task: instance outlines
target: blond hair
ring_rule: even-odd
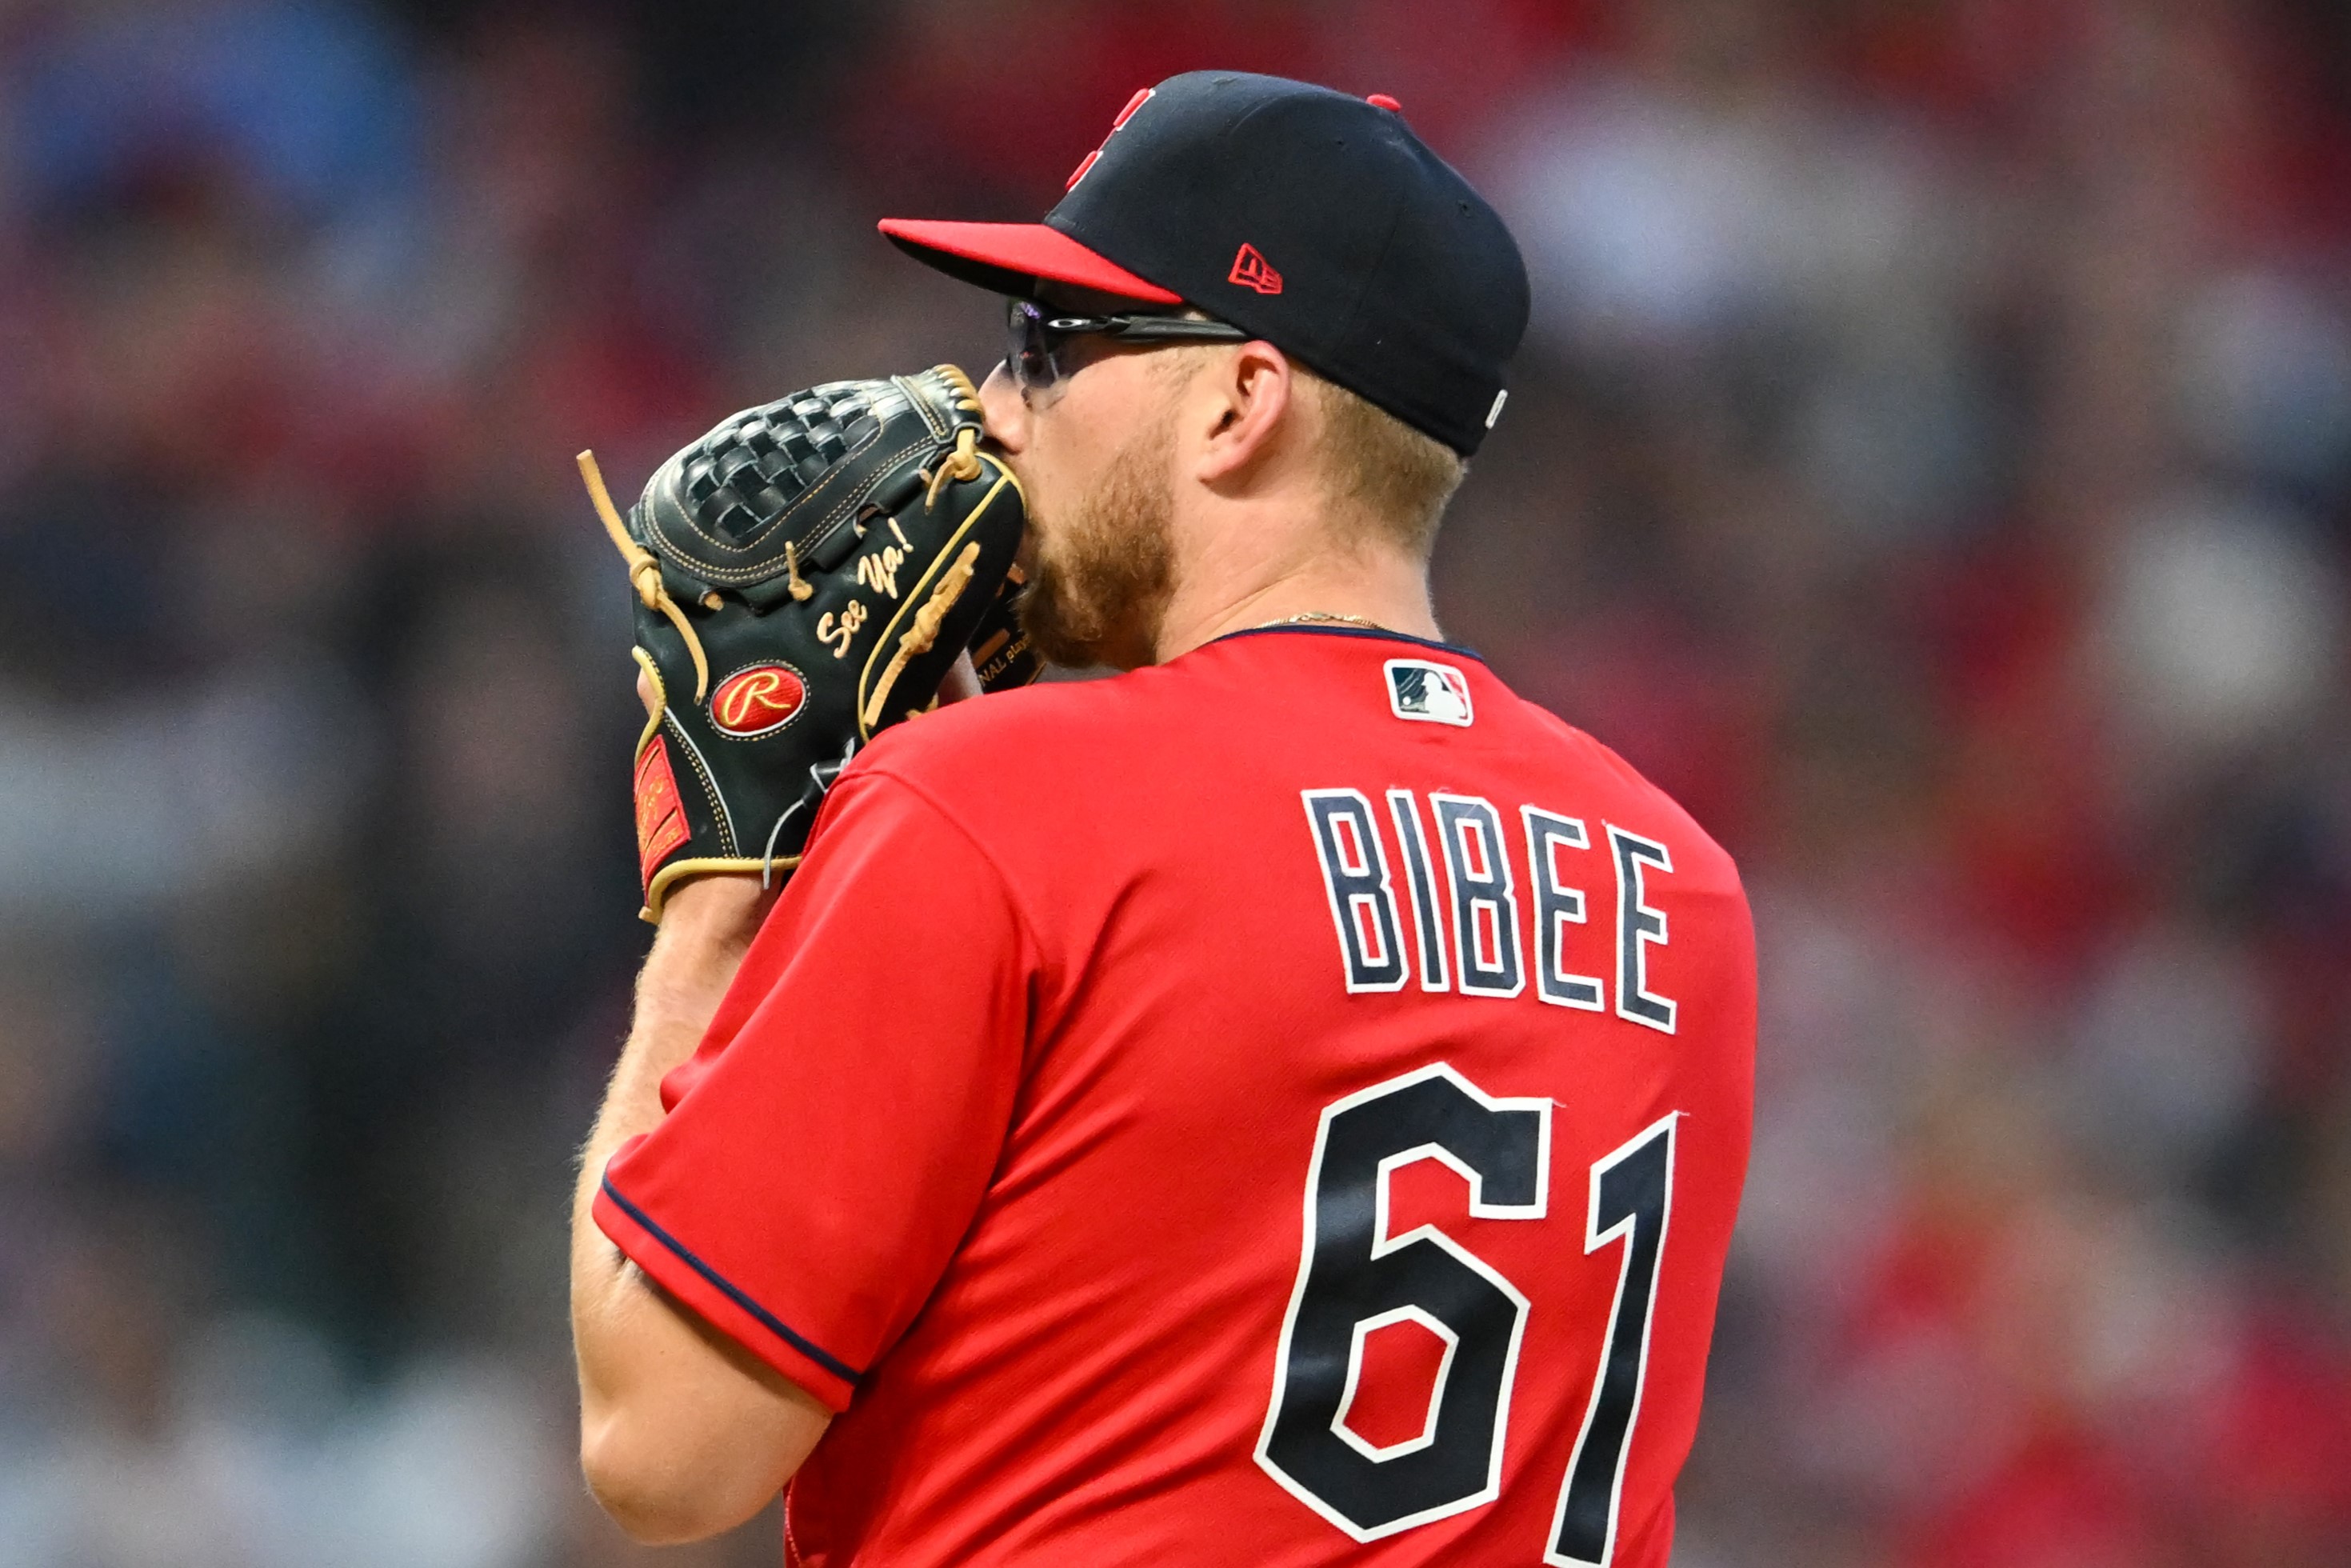
[[[1299,381],[1310,387],[1323,426],[1322,453],[1330,497],[1338,511],[1353,514],[1374,529],[1380,541],[1402,548],[1423,560],[1429,555],[1444,510],[1467,472],[1467,464],[1456,452],[1357,394],[1299,365]]]
[[[1421,560],[1428,557],[1445,508],[1467,473],[1467,462],[1448,447],[1291,358],[1294,382],[1303,388],[1322,427],[1321,456],[1325,469],[1325,492],[1343,529],[1357,524],[1368,531],[1363,541],[1401,548]],[[1158,356],[1157,372],[1172,389],[1216,354],[1218,345],[1175,345]],[[1186,319],[1207,319],[1197,310],[1188,310]]]

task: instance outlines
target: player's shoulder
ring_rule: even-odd
[[[1536,703],[1513,693],[1510,695],[1517,718],[1588,788],[1597,791],[1606,805],[1608,826],[1670,844],[1689,873],[1709,873],[1734,888],[1740,884],[1735,860],[1682,805],[1605,743]]]
[[[874,739],[858,759],[862,768],[888,773],[917,786],[952,786],[959,796],[993,779],[1016,789],[1042,772],[1065,779],[1071,772],[1133,764],[1121,732],[1148,733],[1158,671],[1148,669],[1099,680],[1046,682],[947,706],[893,727]]]

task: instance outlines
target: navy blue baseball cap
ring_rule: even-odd
[[[1393,99],[1362,99],[1286,78],[1235,72],[1192,72],[1138,92],[1071,176],[1067,194],[1039,225],[883,219],[879,228],[914,257],[952,276],[1006,295],[1030,296],[1047,279],[1162,305],[1187,304],[1262,339],[1467,457],[1502,413],[1505,367],[1522,337],[1530,311],[1527,273],[1511,235],[1489,203],[1414,133]]]

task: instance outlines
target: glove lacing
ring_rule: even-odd
[[[626,560],[631,583],[646,607],[659,611],[672,622],[685,643],[696,672],[695,700],[699,704],[708,693],[708,661],[696,632],[663,584],[659,559],[631,538],[611,498],[591,450],[583,450],[576,458],[592,502],[611,539]]]
[[[954,451],[946,455],[937,468],[928,475],[924,507],[926,512],[933,508],[940,494],[950,481],[967,481],[979,479],[985,472],[977,452],[979,431],[974,427],[967,425],[956,429]]]
[[[925,511],[933,509],[942,490],[950,480],[975,481],[985,474],[977,451],[980,432],[977,423],[958,426],[955,431],[952,452],[945,455],[937,470],[918,470],[918,475],[925,483]],[[961,368],[953,363],[941,363],[930,372],[946,384],[956,412],[979,416],[984,413],[977,390]]]
[[[981,550],[978,542],[968,543],[936,582],[929,598],[917,612],[880,679],[860,717],[869,730],[879,724],[887,699],[897,680],[912,660],[928,652],[934,646],[939,627],[946,614],[973,579]]]

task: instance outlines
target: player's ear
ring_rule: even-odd
[[[1280,442],[1297,394],[1294,371],[1283,351],[1266,342],[1254,340],[1209,357],[1211,362],[1197,379],[1198,399],[1186,402],[1201,442],[1195,467],[1196,477],[1213,487],[1256,467]]]

